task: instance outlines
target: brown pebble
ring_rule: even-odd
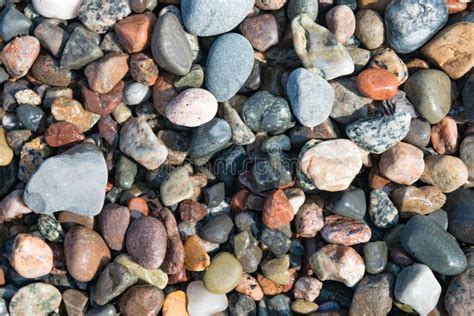
[[[387,70],[381,69],[370,68],[363,71],[358,75],[357,80],[357,87],[360,92],[364,95],[372,99],[377,100],[387,100],[393,98],[397,94],[398,90],[398,82],[397,77]]]
[[[117,204],[107,204],[103,209],[98,218],[98,223],[99,229],[105,241],[111,249],[119,251],[123,249],[124,245],[125,235],[129,225],[130,221],[130,213],[128,208]]]
[[[431,133],[431,142],[433,147],[438,154],[453,154],[457,152],[459,147],[458,136],[458,129],[455,120],[448,116],[447,116],[438,123],[432,126]]]
[[[18,37],[16,38],[6,45],[4,47],[2,51],[2,60],[3,64],[10,75],[14,78],[20,78],[26,75],[38,56],[40,51],[40,43],[35,37],[31,36],[24,36],[22,37]]]
[[[128,63],[129,55],[127,54],[115,52],[111,52],[98,60],[86,66],[84,73],[87,79],[90,88],[99,93],[105,93],[109,92],[122,80],[129,70]]]
[[[149,46],[152,32],[156,19],[155,15],[150,12],[147,13],[131,15],[116,23],[115,30],[120,43],[126,52],[131,53],[139,52],[145,50]]]
[[[100,116],[94,113],[85,110],[82,106],[77,100],[62,96],[55,99],[53,102],[51,109],[51,113],[55,120],[60,121],[64,121],[68,123],[74,124],[78,129],[80,133],[86,132],[96,124],[100,117]]]
[[[145,85],[149,86],[153,86],[158,78],[159,72],[158,67],[153,59],[147,55],[143,53],[136,53],[131,56],[130,61],[130,73],[133,79]]]
[[[153,103],[155,108],[161,116],[166,116],[166,108],[169,102],[175,98],[179,93],[174,87],[173,82],[174,84],[174,75],[166,72],[161,72],[153,87]]]
[[[277,190],[268,195],[265,201],[263,212],[263,222],[268,228],[273,229],[279,229],[280,227],[289,223],[293,220],[294,212],[290,203],[283,190]]]
[[[36,278],[48,274],[53,267],[53,253],[48,244],[38,237],[30,234],[25,234],[23,233],[16,236],[13,244],[12,251],[9,257],[9,261],[12,266],[19,275],[25,278]]]
[[[119,309],[122,315],[126,316],[143,315],[157,315],[161,308],[163,304],[164,296],[163,292],[155,286],[147,285],[137,285],[131,287],[124,292],[120,297],[118,304]]]
[[[200,203],[199,202],[188,199],[181,202],[179,206],[179,211],[181,220],[189,222],[197,222],[204,218],[204,217],[208,215],[208,210],[205,206]]]
[[[422,59],[418,58],[414,58],[410,60],[406,63],[406,65],[407,67],[410,75],[414,73],[419,70],[425,69],[429,69],[430,68],[428,63]]]
[[[419,187],[409,186],[405,186],[392,191],[391,196],[393,202],[399,211],[402,218],[404,218],[419,214],[424,215],[428,214],[442,208],[446,201],[446,197],[439,188],[432,186],[425,186]]]
[[[45,140],[48,145],[52,147],[60,147],[66,145],[84,140],[84,135],[81,134],[78,127],[73,124],[65,122],[56,122],[49,125],[45,133]]]
[[[247,189],[242,189],[233,195],[231,202],[231,208],[234,214],[236,214],[246,210],[247,206],[247,202],[251,192]]]
[[[200,238],[196,235],[192,235],[187,238],[184,244],[184,254],[185,252],[184,260],[184,264],[187,270],[192,271],[202,271],[206,269],[210,264],[210,257],[200,243]]]
[[[89,298],[87,293],[85,292],[74,289],[68,289],[63,292],[62,296],[64,305],[68,316],[80,316],[84,315],[86,306],[87,306]]]
[[[116,147],[118,146],[119,136],[118,124],[110,115],[106,115],[101,117],[98,123],[99,133],[110,146]]]
[[[274,45],[278,44],[279,39],[278,32],[278,27],[277,22],[274,16],[270,14],[262,14],[264,15],[249,16],[241,23],[240,28],[241,33],[246,37],[254,48],[259,51],[264,52],[269,48]]]
[[[6,282],[5,277],[5,268],[2,266],[0,266],[0,286],[4,286]]]
[[[35,37],[39,40],[40,44],[48,50],[55,58],[60,58],[65,45],[69,38],[69,34],[65,31],[59,26],[49,22],[48,20],[43,21],[35,28],[34,33]]]
[[[86,227],[90,229],[93,229],[94,225],[94,217],[92,216],[85,216],[74,213],[67,211],[63,211],[59,213],[58,219],[64,228],[67,230],[75,226],[81,225]]]
[[[130,3],[130,7],[133,12],[138,13],[142,13],[146,10],[147,4],[147,0],[131,0]]]
[[[41,54],[36,60],[32,67],[31,72],[34,78],[43,84],[59,87],[66,87],[70,85],[72,81],[72,74],[70,70],[65,68],[61,67],[58,60],[47,54]]]
[[[81,84],[81,89],[84,105],[88,112],[89,111],[95,113],[99,115],[105,115],[113,113],[115,109],[120,103],[122,101],[123,91],[125,85],[123,81],[119,81],[109,92],[101,94],[90,89],[84,80]]]

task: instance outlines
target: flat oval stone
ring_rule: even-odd
[[[115,258],[114,262],[118,263],[126,267],[137,277],[140,282],[152,285],[157,287],[161,289],[164,289],[168,283],[168,275],[160,269],[146,269],[137,263],[127,254],[123,253]]]
[[[387,100],[393,98],[397,94],[398,90],[398,82],[397,77],[390,72],[384,69],[369,68],[363,71],[358,75],[357,80],[357,87],[362,94],[372,99],[377,100]]]
[[[241,278],[243,271],[242,266],[238,260],[234,256],[227,252],[221,252],[212,258],[211,263],[205,272],[203,280],[206,289],[212,293],[219,294],[226,294],[233,290],[237,285]]]
[[[221,312],[227,309],[228,303],[227,296],[224,294],[215,294],[207,290],[205,286],[203,281],[192,281],[187,287],[186,292],[188,299],[187,310],[190,315],[210,315]]]
[[[38,282],[27,285],[18,290],[11,299],[9,306],[9,311],[11,315],[46,315],[52,313],[57,312],[62,299],[61,293],[53,285]]]
[[[254,0],[245,0],[240,2],[236,2],[231,0],[225,0],[218,2],[211,2],[204,0],[183,0],[181,3],[181,12],[184,24],[189,32],[201,37],[217,35],[228,32],[238,26],[251,10],[254,4]]]
[[[154,58],[160,67],[174,74],[182,76],[187,74],[191,68],[193,59],[190,45],[185,32],[180,23],[179,19],[174,13],[169,12],[159,17],[159,18],[154,29],[151,41],[151,47]]]
[[[246,38],[239,34],[233,33],[228,33],[217,38],[212,45],[209,51],[205,71],[205,83],[207,88],[216,98],[219,103],[227,100],[234,96],[245,83],[252,71],[254,62],[254,52],[250,43]]]
[[[350,124],[346,126],[346,130],[347,136],[357,145],[368,152],[379,154],[394,146],[394,145],[402,140],[408,133],[411,120],[411,115],[405,112],[399,112],[392,115],[373,118],[363,119]]]
[[[371,231],[369,227],[366,223],[362,221],[349,219],[345,217],[337,215],[331,215],[326,217],[323,229],[321,231],[321,235],[326,242],[333,244],[340,244],[348,246],[368,242],[371,237]]]
[[[406,186],[395,190],[391,192],[392,199],[402,217],[409,217],[417,214],[424,215],[431,213],[441,208],[446,201],[446,196],[437,187],[431,186],[416,187],[412,186]]]
[[[37,213],[48,214],[59,211],[67,210],[82,215],[90,215],[94,216],[101,212],[104,201],[107,178],[107,168],[104,157],[98,148],[92,144],[84,143],[74,147],[59,155],[50,158],[44,161],[28,182],[25,189],[24,198],[26,205]]]
[[[122,206],[115,204],[107,204],[104,208],[100,214],[98,219],[99,223],[98,222],[99,229],[104,239],[110,248],[114,250],[122,250],[124,247],[124,243],[126,232],[128,228],[130,221],[130,212],[127,207]]]
[[[353,187],[345,191],[332,194],[327,208],[334,214],[343,216],[357,220],[361,220],[364,216],[366,212],[367,206],[365,194],[362,189]]]
[[[309,71],[303,68],[299,68],[291,72],[287,82],[287,93],[294,113],[298,120],[303,126],[312,127],[319,125],[327,119],[331,113],[335,97],[334,91],[331,85],[325,80],[317,74]]]
[[[48,18],[54,18],[62,20],[66,20],[73,19],[77,17],[79,8],[83,0],[71,0],[66,3],[61,0],[32,0],[32,3],[36,11],[42,16]]]
[[[223,213],[219,213],[208,221],[201,229],[201,236],[206,240],[215,243],[219,243],[219,244],[227,242],[229,235],[233,228],[233,223],[231,218],[227,214]]]
[[[212,154],[226,147],[231,139],[232,134],[230,126],[225,120],[219,118],[215,118],[194,130],[193,137],[189,151],[189,155],[194,159],[204,157]]]
[[[49,246],[40,238],[36,236],[28,234],[18,234],[15,238],[9,260],[10,263],[17,273],[22,277],[31,279],[46,275],[53,269],[53,252]]]
[[[409,220],[403,229],[400,240],[402,246],[412,257],[428,266],[434,271],[446,275],[455,275],[461,273],[466,269],[467,263],[466,257],[459,246],[455,239],[433,220],[424,216],[418,215]]]
[[[363,245],[364,262],[366,267],[366,271],[371,274],[375,274],[379,273],[383,271],[387,265],[388,261],[388,249],[387,244],[383,241],[378,241],[374,242],[369,242]]]
[[[455,238],[465,243],[474,244],[474,209],[472,206],[474,202],[474,190],[461,188],[448,195],[448,201],[445,208],[448,214],[448,221],[449,225],[448,230]]]
[[[425,158],[425,168],[420,180],[428,184],[436,186],[444,193],[448,193],[457,189],[466,183],[468,179],[468,170],[462,160],[456,157],[447,155],[433,155]]]
[[[118,302],[118,306],[122,315],[154,315],[158,314],[163,304],[164,299],[164,295],[162,291],[157,288],[153,286],[147,285],[137,285],[131,287],[124,292],[121,296]]]
[[[401,0],[392,2],[386,7],[384,16],[385,20],[387,42],[394,50],[400,53],[409,53],[414,51],[419,48],[441,29],[448,19],[448,10],[444,0],[429,0],[421,2],[414,0]],[[413,12],[418,12],[418,14],[413,14]]]
[[[200,126],[212,120],[216,115],[218,108],[218,104],[216,98],[208,90],[197,88],[192,88],[183,91],[166,106],[166,116],[172,123],[183,126],[190,127],[195,127]]]

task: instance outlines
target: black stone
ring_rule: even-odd
[[[39,107],[32,105],[21,105],[16,108],[16,112],[19,120],[24,127],[32,132],[36,132],[39,128],[43,121],[45,114]]]
[[[362,219],[366,212],[367,207],[365,194],[363,190],[355,187],[343,192],[338,192],[331,194],[330,202],[328,208],[332,213],[343,216],[358,220]]]
[[[447,201],[445,208],[448,214],[448,231],[460,241],[465,243],[474,244],[474,190],[461,188],[448,195]]]
[[[6,43],[19,35],[26,35],[30,34],[33,30],[33,23],[23,14],[14,7],[13,6],[9,6],[4,9],[0,15],[0,38],[1,36]]]
[[[10,191],[11,187],[15,184],[17,178],[17,174],[18,166],[17,161],[14,159],[9,165],[0,167],[0,197],[1,197]]]
[[[462,100],[465,110],[466,117],[467,117],[470,122],[474,122],[474,73],[471,73],[468,78],[464,85],[462,92]],[[474,17],[474,12],[473,15]]]
[[[282,232],[278,230],[273,230],[265,228],[262,233],[260,237],[261,242],[268,246],[271,251],[276,257],[280,257],[286,254],[290,250],[291,244],[291,240]]]
[[[229,215],[223,213],[219,213],[208,221],[200,230],[200,234],[202,238],[208,241],[221,244],[227,242],[229,236],[232,231],[234,225],[232,220]]]

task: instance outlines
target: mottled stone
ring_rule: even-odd
[[[191,88],[182,92],[170,102],[166,107],[166,116],[172,123],[188,127],[195,127],[200,126],[212,120],[215,116],[217,112],[218,106],[216,98],[208,91],[200,88]]]
[[[28,234],[18,234],[15,238],[12,248],[12,252],[9,257],[9,261],[12,266],[19,275],[25,278],[29,278],[31,279],[46,275],[50,272],[53,267],[53,253],[50,247],[40,238],[36,236]]]
[[[260,266],[265,277],[278,284],[285,285],[289,284],[291,278],[289,269],[290,263],[288,255],[285,255],[280,258],[276,258],[261,262],[263,263]]]
[[[425,158],[425,168],[420,180],[428,184],[438,187],[442,192],[447,193],[451,192],[457,189],[467,182],[468,178],[468,170],[466,166],[462,161],[462,160],[456,157],[447,155],[433,155]]]
[[[99,93],[107,93],[113,90],[116,85],[120,82],[127,73],[129,68],[128,63],[129,56],[127,54],[111,52],[100,59],[86,66],[84,73],[87,79],[90,88]]]
[[[387,228],[395,225],[398,221],[399,217],[398,210],[385,192],[381,189],[377,189],[370,192],[370,199],[368,212],[373,223],[378,227],[383,228]]]
[[[40,136],[24,144],[21,150],[18,174],[18,179],[24,182],[28,182],[31,177],[38,169],[45,159],[52,154],[52,149],[44,142],[44,138]]]
[[[12,41],[3,47],[1,55],[3,64],[10,75],[14,78],[20,78],[26,75],[28,71],[31,67],[38,56],[40,51],[40,43],[35,37],[31,36],[25,36],[16,38]]]
[[[166,232],[167,236],[167,248],[165,257],[161,266],[160,267],[165,273],[170,274],[175,274],[180,272],[184,267],[185,256],[185,252],[183,244],[180,237],[176,220],[172,212],[167,208],[161,208],[158,212],[158,216],[162,221],[165,227]]]
[[[66,311],[68,315],[75,316],[79,316],[84,315],[86,307],[88,303],[89,297],[85,292],[74,289],[68,289],[62,293],[62,297]]]
[[[393,202],[397,207],[402,217],[409,217],[418,214],[425,215],[441,208],[446,201],[446,196],[437,187],[429,186],[418,187],[410,186],[395,189],[391,194]]]
[[[269,195],[266,199],[263,209],[263,221],[266,226],[271,229],[278,229],[282,226],[286,224],[290,223],[294,216],[294,213],[291,205],[288,200],[288,199],[282,190],[276,190]]]
[[[472,247],[467,249],[466,253],[469,265],[468,269],[453,278],[449,284],[444,299],[444,305],[448,313],[454,315],[461,315],[468,314],[474,307],[472,297],[474,294],[474,269],[473,265],[474,261],[474,252]]]
[[[392,49],[383,47],[378,49],[374,52],[374,56],[369,64],[369,67],[379,69],[384,69],[390,72],[396,76],[398,81],[399,85],[403,84],[408,78],[408,69],[406,65],[398,55]]]
[[[60,97],[55,99],[53,103],[51,108],[51,112],[55,120],[59,121],[63,121],[75,125],[78,129],[80,133],[84,133],[93,127],[98,121],[100,117],[96,114],[85,110],[80,103],[76,100],[66,97]]]
[[[274,16],[270,14],[262,14],[264,15],[259,15],[247,17],[240,25],[240,30],[243,35],[247,38],[253,47],[257,50],[261,52],[265,52],[269,48],[274,45],[278,44],[279,39],[278,26],[277,22]]]
[[[78,17],[81,22],[92,31],[101,34],[105,33],[116,24],[116,22],[131,14],[131,10],[129,5],[129,1],[125,0],[83,0],[78,12]]]
[[[129,69],[131,77],[136,81],[149,86],[153,86],[157,79],[159,74],[159,70],[156,64],[152,58],[147,55],[143,53],[136,53],[131,56],[129,65],[130,69]]]
[[[376,275],[367,275],[358,283],[355,289],[349,312],[349,316],[364,315],[383,316],[388,314],[392,308],[392,289],[394,281],[392,275],[387,273]]]
[[[153,286],[147,285],[137,285],[131,287],[124,292],[121,296],[118,302],[118,306],[122,315],[128,316],[135,315],[156,315],[160,310],[163,304],[164,299],[164,295],[162,291],[157,288]]]
[[[205,270],[210,264],[210,257],[200,243],[200,238],[196,235],[192,235],[187,238],[184,244],[184,250],[185,254],[184,259],[184,264],[187,270],[196,272]]]
[[[315,203],[306,203],[301,206],[295,216],[295,221],[296,231],[301,237],[308,238],[315,237],[319,231],[323,228],[324,224],[323,217],[323,212],[322,208]]]
[[[380,160],[379,167],[381,174],[390,180],[400,184],[410,185],[416,182],[421,176],[425,167],[422,150],[412,145],[401,142],[382,153]]]
[[[331,215],[324,218],[324,226],[321,232],[322,238],[329,243],[334,244],[340,244],[348,246],[368,242],[371,237],[371,231],[369,227],[365,222],[351,219],[337,215]]]
[[[47,144],[52,147],[59,147],[76,142],[81,141],[85,138],[80,132],[79,128],[75,125],[70,123],[64,122],[56,122],[49,125],[44,135]]]
[[[355,16],[356,20],[356,24],[355,35],[366,48],[371,50],[375,49],[379,47],[383,44],[384,40],[385,30],[382,16],[377,12],[373,10],[367,9],[362,9],[357,12]]]
[[[62,298],[61,293],[53,285],[38,282],[29,284],[19,289],[12,297],[9,306],[9,311],[11,315],[47,315],[58,311]]]
[[[68,41],[65,46],[60,62],[61,67],[63,67],[67,69],[78,70],[90,63],[102,57],[103,53],[99,46],[100,36],[95,33],[90,31],[81,25],[81,26],[76,27],[70,36]]]
[[[84,82],[81,88],[82,95],[85,108],[89,111],[95,113],[99,115],[107,115],[113,113],[116,107],[120,104],[122,100],[122,96],[125,85],[123,81],[119,81],[109,92],[105,93],[99,93],[90,89]]]
[[[364,96],[358,91],[356,83],[356,77],[346,78],[342,77],[332,81],[330,83],[334,90],[335,97],[330,116],[332,118],[338,122],[345,124],[351,123],[359,119],[365,118],[368,114],[368,108],[372,101],[372,100]]]

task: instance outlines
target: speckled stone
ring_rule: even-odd
[[[366,212],[367,206],[365,194],[362,189],[354,187],[342,192],[337,192],[332,194],[327,207],[332,213],[350,218],[357,220],[361,220],[364,216]]]
[[[311,17],[315,21],[318,14],[318,0],[289,0],[288,3],[287,10],[287,14],[290,21],[291,21],[297,16],[304,13]]]
[[[276,257],[280,257],[286,254],[290,249],[291,241],[282,231],[278,230],[272,230],[265,228],[262,233],[260,237],[261,242],[268,246],[271,251]]]
[[[37,282],[38,283],[32,283],[21,288],[17,291],[11,299],[9,306],[9,311],[11,315],[47,315],[58,311],[62,299],[61,292],[53,286],[49,284]]]
[[[474,242],[474,209],[471,207],[474,202],[474,190],[468,189],[460,188],[449,195],[448,201],[445,207],[448,214],[449,232],[458,240],[466,243],[473,244]]]
[[[466,255],[468,259],[469,266],[466,270],[452,279],[447,289],[444,299],[444,305],[449,314],[454,315],[460,315],[469,314],[474,308],[474,302],[472,298],[474,294],[474,248],[472,246],[466,250]]]
[[[371,274],[375,274],[379,273],[383,271],[387,265],[388,261],[388,249],[387,244],[383,241],[378,241],[374,242],[369,242],[363,245],[364,262],[366,267],[366,271]]]
[[[60,63],[61,66],[67,69],[78,70],[90,63],[100,58],[104,55],[99,46],[100,40],[100,36],[81,25],[75,28],[64,48]]]
[[[166,116],[172,123],[183,126],[192,127],[200,126],[212,120],[216,114],[218,109],[217,99],[207,90],[199,88],[191,88],[183,91],[166,106]]]
[[[364,221],[351,219],[337,215],[332,215],[325,217],[325,223],[321,233],[322,238],[327,242],[331,244],[340,244],[348,246],[368,242],[371,237],[371,231],[368,225]]]
[[[392,308],[392,302],[393,304],[392,295],[393,297],[392,291],[394,280],[393,275],[386,273],[375,275],[367,275],[356,285],[349,312],[349,316],[364,315],[383,316],[388,314]]]
[[[399,217],[398,210],[385,192],[380,189],[375,190],[371,191],[370,195],[370,199],[368,212],[372,221],[377,227],[382,228],[386,228],[394,226],[398,221]]]
[[[113,27],[116,22],[131,14],[131,10],[129,5],[129,1],[125,0],[84,0],[78,12],[78,17],[81,22],[92,31],[101,34],[103,34]]]
[[[357,88],[357,83],[356,85],[357,78],[355,77],[348,78],[344,77],[331,81],[330,83],[334,90],[335,100],[331,112],[330,117],[338,122],[344,124],[348,124],[368,116],[368,108],[372,101],[372,100],[362,95]]]
[[[184,24],[189,32],[201,37],[204,36],[211,36],[225,33],[235,28],[245,17],[251,10],[254,4],[254,0],[245,0],[240,2],[236,2],[231,0],[225,0],[217,2],[210,2],[203,0],[181,0],[181,11]]]
[[[436,186],[444,193],[448,193],[457,189],[466,183],[468,179],[468,170],[466,166],[462,161],[462,160],[456,157],[448,155],[433,155],[425,158],[425,168],[420,180],[428,184]]]
[[[446,4],[443,0],[428,0],[421,2],[414,0],[403,0],[401,1],[392,2],[385,8],[385,24],[388,44],[396,51],[400,53],[409,53],[419,48],[441,29],[448,19],[448,12]],[[411,13],[419,12],[415,15]]]
[[[393,146],[404,138],[408,133],[411,120],[410,114],[404,112],[400,112],[392,115],[366,119],[358,121],[346,126],[346,133],[352,141],[360,147],[372,153],[380,154]]]
[[[382,16],[377,12],[373,10],[367,9],[362,9],[357,12],[355,16],[356,18],[356,24],[355,35],[366,48],[371,50],[375,49],[379,47],[383,44],[384,40],[385,30]]]
[[[209,51],[205,71],[205,83],[208,90],[216,97],[217,101],[222,102],[227,100],[234,96],[244,84],[250,75],[254,64],[254,52],[250,43],[246,38],[239,34],[233,33],[228,33],[217,38],[212,45]]]
[[[456,240],[439,225],[433,220],[424,216],[418,215],[409,220],[403,229],[400,240],[403,247],[410,255],[418,261],[428,265],[434,271],[446,275],[455,275],[460,273],[466,269],[467,264],[466,257],[459,246]]]

